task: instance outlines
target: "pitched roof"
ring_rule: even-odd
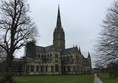
[[[62,51],[63,56],[64,55],[73,53],[75,51],[76,47],[71,47],[73,48],[68,48]]]
[[[45,52],[52,51],[53,47],[53,45],[49,45],[51,46],[44,47],[40,46],[36,46],[36,51]]]

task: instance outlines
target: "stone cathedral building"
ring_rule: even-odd
[[[52,45],[45,47],[35,45],[35,42],[32,41],[27,43],[26,48],[26,58],[25,73],[28,75],[36,75],[51,74],[79,74],[90,73],[91,71],[91,57],[89,53],[87,58],[85,58],[81,52],[80,48],[79,48],[76,46],[74,46],[70,48],[65,48],[65,33],[62,26],[61,21],[60,9],[58,7],[57,22],[55,30],[54,28],[53,37],[53,45]]]

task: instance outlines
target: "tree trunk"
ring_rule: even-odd
[[[11,55],[10,58],[9,56],[6,60],[6,64],[5,75],[5,83],[12,83],[13,79],[12,78],[12,63],[13,59]]]

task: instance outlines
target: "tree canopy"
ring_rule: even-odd
[[[96,63],[100,65],[100,66],[107,67],[112,64],[118,65],[118,1],[116,1],[114,2],[112,7],[108,9],[105,19],[103,21],[102,30],[100,34],[100,39],[99,37],[98,45],[96,47],[96,53],[99,59],[100,59],[99,62]]]

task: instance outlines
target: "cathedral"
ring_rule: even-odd
[[[54,30],[53,35],[53,45],[45,46],[47,47],[37,46],[34,41],[29,42],[26,44],[25,53],[26,60],[25,65],[25,74],[28,75],[48,75],[69,74],[81,74],[90,73],[91,71],[91,58],[90,53],[88,53],[88,57],[86,59],[81,52],[81,49],[76,46],[74,46],[70,48],[65,48],[65,33],[62,26],[61,21],[61,19],[60,10],[58,6],[57,20],[56,27]]]

